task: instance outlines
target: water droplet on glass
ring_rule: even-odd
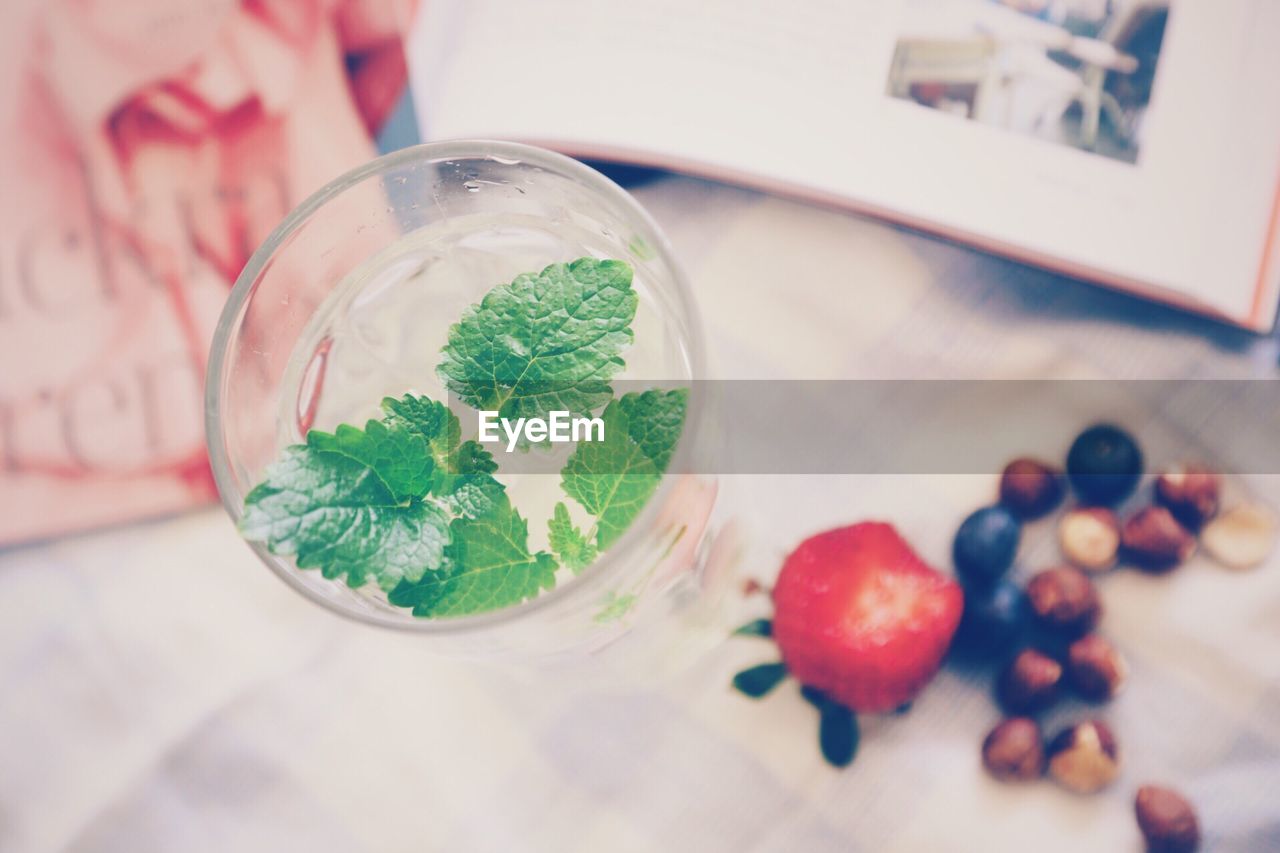
[[[495,155],[490,155],[485,159],[504,165],[512,166],[521,164],[521,162],[518,158],[506,158]]]
[[[478,192],[481,188],[480,182],[475,180],[469,180],[463,183],[463,187],[469,192]]]

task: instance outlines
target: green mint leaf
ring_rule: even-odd
[[[448,457],[450,463],[448,469],[460,475],[464,475],[476,473],[493,473],[497,471],[498,465],[494,460],[491,453],[475,440],[468,440],[460,445],[455,452]]]
[[[657,486],[661,476],[653,462],[629,435],[627,418],[618,402],[608,404],[602,416],[605,427],[605,441],[579,443],[562,470],[562,487],[566,494],[575,500],[596,518],[596,545],[603,551],[622,534],[638,514]]]
[[[563,410],[575,415],[587,415],[605,404],[613,394],[609,382],[624,365],[619,353],[633,340],[630,328],[637,306],[630,265],[622,261],[582,258],[568,264],[552,264],[536,274],[525,274],[490,291],[478,304],[468,307],[460,321],[451,327],[438,372],[450,391],[475,409],[500,411],[506,417],[547,417],[551,410]]]
[[[665,471],[682,432],[687,406],[688,390],[683,388],[666,391],[651,390],[640,393],[627,393],[618,400],[627,417],[629,433],[655,465],[659,472]]]
[[[504,488],[491,474],[498,469],[491,454],[477,442],[469,440],[450,452],[445,463],[437,466],[433,490],[447,501],[456,513],[475,517],[489,511],[497,500],[503,496]]]
[[[594,617],[594,621],[599,624],[606,624],[620,620],[628,614],[634,607],[638,600],[638,596],[633,593],[620,594],[616,592],[610,592],[604,601],[603,605]]]
[[[788,674],[785,664],[778,662],[758,665],[739,672],[734,677],[732,683],[735,689],[752,698],[761,698],[773,690]]]
[[[326,578],[345,577],[347,584],[356,589],[371,579],[386,591],[403,581],[416,581],[427,571],[440,565],[448,534],[447,519],[437,506],[416,500],[403,500],[371,466],[346,453],[326,451],[306,444],[288,447],[277,462],[268,467],[265,480],[248,494],[240,530],[247,540],[264,542],[272,554],[293,555],[299,569],[319,568]]]
[[[577,574],[593,563],[598,554],[597,548],[588,541],[580,529],[573,525],[566,506],[562,501],[556,504],[553,516],[548,522],[548,539],[551,550],[555,553],[561,564]]]
[[[460,442],[461,431],[458,417],[443,404],[422,396],[406,395],[400,398],[385,398],[382,404],[388,421],[416,434],[425,442],[424,452],[429,454],[432,476],[429,488],[454,515],[475,518],[492,511],[505,494],[504,486],[491,476],[498,467],[488,450],[475,441]]]
[[[490,475],[486,473],[471,473],[459,475],[448,475],[437,482],[437,490],[443,503],[454,515],[474,519],[488,514],[497,510],[501,503],[507,500],[504,486]]]
[[[457,518],[450,525],[451,540],[445,551],[445,565],[441,570],[425,574],[416,582],[401,583],[389,593],[389,600],[395,605],[413,608],[414,615],[422,617],[460,616],[496,609],[521,603],[554,586],[557,563],[551,555],[543,552],[530,553],[527,542],[527,523],[505,498],[490,513],[479,518]]]
[[[602,415],[605,435],[603,441],[579,443],[562,470],[562,486],[565,492],[596,517],[596,545],[602,551],[622,534],[638,514],[655,489],[679,437],[683,423],[687,394],[680,389],[627,394],[608,405]],[[627,412],[637,415],[634,420]]]
[[[462,473],[458,469],[461,430],[457,416],[444,404],[423,396],[409,394],[399,398],[385,398],[382,403],[387,422],[398,426],[419,436],[424,442],[434,469],[444,475]],[[486,469],[486,474],[496,469],[490,456],[487,461],[493,466]]]
[[[346,424],[340,425],[332,434],[314,430],[308,433],[306,443],[313,450],[345,456],[368,469],[384,483],[398,502],[421,496],[430,489],[435,468],[423,436],[396,423],[389,425],[371,419],[363,430]]]
[[[565,491],[595,516],[588,534],[572,524],[566,504],[558,504],[547,529],[553,554],[529,551],[527,523],[509,502],[492,455],[475,441],[462,441],[459,420],[444,404],[413,394],[383,400],[384,417],[359,427],[342,424],[331,433],[312,430],[304,444],[287,448],[246,500],[242,532],[278,554],[291,555],[300,569],[315,568],[356,588],[375,580],[394,604],[410,607],[417,616],[456,616],[515,605],[553,587],[560,562],[575,573],[583,570],[626,529],[654,491],[679,439],[687,404],[684,391],[629,394],[614,402],[611,380],[625,366],[620,353],[632,340],[631,324],[638,308],[631,267],[623,261],[583,258],[568,264],[554,264],[495,288],[451,327],[438,372],[449,391],[474,408],[499,411],[503,417],[548,418],[553,410],[584,417],[605,408],[606,441],[581,443],[561,474]],[[629,613],[637,597],[615,593],[600,615],[610,620]]]

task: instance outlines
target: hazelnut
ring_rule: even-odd
[[[1107,786],[1117,777],[1119,770],[1119,752],[1114,736],[1108,727],[1100,720],[1089,720],[1065,729],[1053,738],[1048,747],[1048,769],[1054,779],[1065,787],[1078,793],[1093,793]]]
[[[1184,562],[1196,551],[1196,538],[1179,523],[1168,509],[1162,506],[1151,506],[1137,511],[1125,521],[1121,531],[1121,546],[1127,559],[1142,569],[1159,572],[1168,571]]]
[[[1034,649],[1026,649],[1013,658],[997,680],[996,691],[997,700],[1006,711],[1013,714],[1027,714],[1047,708],[1057,697],[1063,674],[1063,667],[1058,661]]]
[[[1117,518],[1111,510],[1101,507],[1084,507],[1071,510],[1062,517],[1059,527],[1059,542],[1064,557],[1075,566],[1093,572],[1109,569],[1115,564],[1120,542],[1120,526]]]
[[[1046,628],[1069,637],[1078,637],[1092,630],[1100,619],[1102,608],[1099,596],[1093,584],[1085,574],[1075,568],[1064,566],[1041,572],[1031,579],[1026,590],[1033,614],[1038,623]]]
[[[1265,507],[1254,504],[1243,504],[1234,507],[1209,523],[1201,533],[1201,543],[1215,561],[1232,568],[1250,568],[1262,562],[1272,550],[1277,535],[1277,523],[1275,515]]]
[[[982,745],[982,757],[984,766],[993,777],[1001,781],[1024,781],[1038,779],[1044,774],[1046,763],[1042,731],[1034,720],[1024,717],[1013,717],[1000,722],[985,738]]]
[[[1155,785],[1146,785],[1138,790],[1135,800],[1135,813],[1149,853],[1192,853],[1199,848],[1200,841],[1200,831],[1196,814],[1190,803],[1176,791]]]
[[[1066,673],[1069,682],[1080,696],[1089,701],[1099,702],[1109,700],[1116,695],[1127,679],[1129,665],[1109,641],[1096,634],[1091,634],[1074,641],[1067,651]]]
[[[1218,512],[1221,484],[1221,478],[1217,473],[1202,465],[1194,463],[1173,466],[1165,470],[1156,480],[1154,493],[1156,502],[1170,510],[1177,520],[1191,530],[1198,530]]]
[[[999,499],[1002,504],[1024,521],[1038,518],[1055,509],[1065,495],[1065,484],[1062,472],[1040,461],[1028,458],[1020,458],[1012,461],[1003,470],[999,486]]]

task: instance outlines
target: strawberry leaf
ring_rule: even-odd
[[[823,692],[808,685],[802,685],[800,690],[802,697],[819,711],[819,743],[824,759],[834,767],[844,767],[851,763],[856,753],[860,737],[859,728],[856,717],[850,709],[832,699]]]
[[[829,701],[820,708],[819,741],[824,759],[834,767],[845,767],[851,763],[856,753],[859,741],[859,729],[856,718],[849,708]]]
[[[772,637],[772,621],[766,618],[762,618],[746,623],[734,631],[734,635],[745,636]]]
[[[773,690],[787,675],[787,669],[784,663],[776,662],[751,667],[736,674],[733,679],[733,687],[744,694],[752,698],[761,698]]]

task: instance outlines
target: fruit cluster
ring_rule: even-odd
[[[953,559],[965,591],[964,613],[952,650],[960,659],[1004,664],[995,682],[995,698],[1007,717],[986,736],[982,746],[983,764],[1000,781],[1026,781],[1048,774],[1062,786],[1079,793],[1092,793],[1109,785],[1119,774],[1120,750],[1112,730],[1100,719],[1076,721],[1046,740],[1035,717],[1068,692],[1091,704],[1110,701],[1124,685],[1129,670],[1121,651],[1096,631],[1104,606],[1092,577],[1123,564],[1151,573],[1166,573],[1185,562],[1200,545],[1219,563],[1240,569],[1260,563],[1270,551],[1275,535],[1275,518],[1262,507],[1243,503],[1220,514],[1222,478],[1206,466],[1190,463],[1167,469],[1154,480],[1153,501],[1121,521],[1114,508],[1134,493],[1143,477],[1143,454],[1132,436],[1119,427],[1100,423],[1078,435],[1067,455],[1065,472],[1043,462],[1025,458],[1010,462],[1001,474],[998,503],[975,511],[962,522],[953,541]],[[1150,850],[1195,850],[1199,843],[1199,831],[1191,805],[1171,790],[1149,786],[1140,793],[1135,807]],[[1063,503],[1070,491],[1078,501],[1058,519],[1058,540],[1064,564],[1035,573],[1023,586],[1008,575],[1017,555],[1023,525],[1049,515]]]
[[[1080,794],[1099,791],[1118,777],[1121,755],[1115,735],[1103,720],[1080,719],[1046,740],[1036,717],[1069,692],[1088,703],[1109,702],[1124,685],[1129,669],[1119,649],[1097,632],[1104,606],[1093,577],[1120,564],[1163,575],[1184,562],[1201,546],[1218,562],[1237,569],[1259,564],[1270,551],[1276,532],[1276,518],[1265,508],[1245,503],[1220,513],[1222,482],[1218,474],[1197,463],[1168,469],[1154,481],[1153,502],[1120,521],[1115,508],[1134,493],[1143,477],[1143,454],[1134,439],[1118,426],[1096,425],[1082,432],[1071,445],[1064,471],[1031,458],[1012,461],[1001,474],[998,502],[968,515],[953,538],[953,557],[960,584],[926,564],[889,523],[861,522],[810,536],[787,557],[772,592],[775,616],[744,625],[737,633],[773,638],[782,659],[738,672],[733,685],[748,697],[761,698],[789,676],[801,683],[801,694],[819,712],[819,742],[827,762],[842,767],[853,761],[858,745],[857,714],[905,710],[936,673],[948,653],[954,660],[1004,665],[995,681],[995,697],[1006,716],[982,742],[983,764],[1001,781],[1037,780],[1047,772],[1061,785]],[[1139,790],[1134,809],[1149,850],[1193,851],[1201,837],[1194,808],[1175,791],[1148,785]],[[1071,492],[1077,500],[1059,519],[1058,536],[1064,563],[1035,574],[1023,585],[1011,576],[1025,525],[1052,514]]]

